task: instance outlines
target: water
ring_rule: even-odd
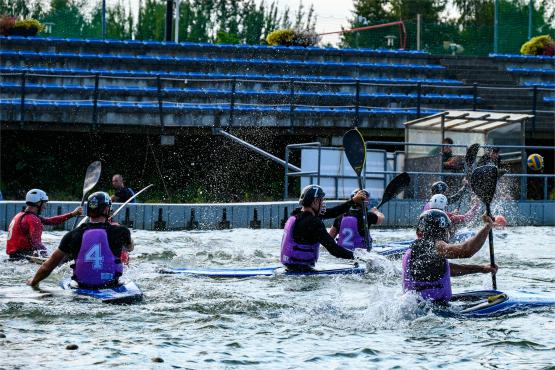
[[[199,232],[160,232],[134,231],[136,249],[125,275],[135,281],[145,292],[145,303],[128,306],[118,306],[78,301],[56,287],[59,281],[71,274],[68,265],[60,268],[40,286],[46,293],[36,292],[23,284],[39,266],[33,264],[0,262],[0,335],[0,368],[73,368],[78,367],[177,368],[238,368],[249,364],[251,368],[425,368],[452,367],[474,369],[480,366],[487,368],[541,368],[555,365],[555,310],[541,309],[494,318],[471,319],[447,318],[421,312],[412,297],[402,295],[400,288],[400,261],[372,258],[373,272],[364,276],[305,277],[275,277],[226,280],[157,274],[159,266],[276,266],[282,230],[239,230]],[[495,240],[497,262],[500,266],[498,285],[501,290],[525,289],[555,294],[555,229],[548,227],[519,227],[508,229],[506,236]],[[455,290],[488,289],[491,285],[489,274],[453,278]],[[412,237],[413,230],[374,230],[374,237],[378,242]],[[44,242],[51,247],[55,246],[64,232],[46,232]],[[487,247],[471,260],[477,263],[488,263]],[[323,251],[321,265],[335,264],[339,261]],[[5,245],[6,232],[0,233],[0,245]],[[78,350],[66,350],[68,344],[77,344]],[[153,358],[163,359],[163,363],[153,362]]]

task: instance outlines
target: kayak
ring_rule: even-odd
[[[104,303],[123,304],[138,302],[143,299],[143,293],[135,283],[130,281],[127,281],[116,287],[96,289],[86,289],[77,287],[75,282],[69,278],[61,282],[60,285],[64,290],[71,290],[75,295],[79,297],[92,299],[100,301]]]
[[[273,266],[275,267],[245,268],[209,268],[205,269],[187,268],[163,268],[158,271],[164,274],[177,274],[193,276],[219,278],[241,278],[282,275],[285,276],[318,276],[341,275],[358,275],[366,273],[366,269],[362,267],[354,266],[332,269],[325,269],[302,272],[292,272],[288,271],[282,266]]]
[[[482,291],[473,291],[454,294],[449,304],[449,310],[457,315],[475,317],[492,316],[501,315],[531,308],[548,307],[555,307],[555,295],[545,295],[541,293],[537,293],[524,291],[504,292],[496,290],[484,290]]]

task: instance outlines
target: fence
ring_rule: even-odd
[[[518,197],[513,195],[514,199],[526,200],[530,199],[555,200],[555,194],[551,195],[551,192],[555,192],[555,174],[505,173],[501,176],[508,180],[513,179],[518,179]],[[321,174],[320,153],[318,157],[317,171],[295,172],[290,172],[287,167],[290,163],[290,152],[294,150],[310,149],[317,148],[319,154],[323,148],[317,143],[307,143],[305,144],[291,144],[286,147],[283,200],[289,200],[289,177],[308,177],[310,183],[320,184],[321,179],[333,179],[336,191],[334,195],[330,194],[330,198],[338,199],[338,182],[345,179],[356,179],[356,176],[327,175]],[[412,180],[410,188],[405,193],[405,198],[418,198],[427,197],[428,188],[421,185],[434,181],[455,178],[461,180],[466,176],[464,172],[447,172],[443,170],[441,156],[439,155],[436,160],[440,171],[407,171]],[[526,172],[527,166],[526,162],[527,152],[531,150],[536,151],[540,150],[554,152],[555,147],[551,146],[496,145],[501,151],[501,158],[514,156],[519,153],[520,170]],[[366,179],[383,179],[383,188],[385,188],[388,182],[396,175],[404,171],[405,167],[399,168],[397,156],[402,154],[406,157],[407,153],[403,151],[394,151],[393,170],[373,171],[365,171],[364,175]],[[434,147],[455,147],[468,149],[466,145],[397,142],[375,141],[366,141],[366,147],[384,146],[405,147],[415,146]],[[531,182],[541,182],[541,196],[538,197],[537,183],[533,193],[528,191]],[[519,149],[518,152],[502,153],[507,149]],[[328,150],[343,150],[340,148],[324,148]],[[485,145],[481,148],[488,148],[492,145]],[[504,191],[509,192],[509,190],[505,187]],[[515,187],[514,182],[511,186]],[[513,193],[517,194],[512,188]]]
[[[353,78],[351,82],[311,81],[297,80],[293,78],[271,80],[231,78],[169,78],[158,75],[151,77],[106,76],[99,73],[87,75],[22,73],[0,73],[2,80],[12,79],[11,86],[4,85],[4,94],[8,87],[19,91],[13,94],[19,102],[19,119],[22,126],[25,122],[25,113],[28,102],[55,102],[63,106],[63,102],[88,102],[91,109],[90,124],[93,129],[99,126],[99,102],[130,104],[135,103],[157,107],[159,127],[164,128],[166,123],[164,117],[167,110],[193,107],[214,106],[214,99],[219,107],[228,111],[228,126],[233,128],[237,109],[243,107],[267,107],[279,109],[281,115],[288,117],[290,128],[294,128],[297,113],[304,108],[315,108],[315,112],[340,113],[354,115],[353,122],[358,126],[363,115],[374,114],[410,113],[420,117],[424,114],[446,108],[450,104],[461,110],[481,110],[483,98],[481,92],[500,90],[509,91],[516,95],[524,93],[529,100],[528,109],[499,110],[508,112],[529,113],[534,114],[531,130],[536,131],[536,113],[555,113],[555,111],[540,109],[545,103],[543,98],[553,93],[555,89],[539,87],[504,87],[456,84],[367,82]],[[88,95],[86,99],[58,99],[53,91],[51,99],[28,98],[31,89],[39,89],[51,84],[31,84],[39,79],[52,79],[58,82],[56,86],[58,93],[66,87],[75,94]],[[127,87],[123,86],[118,90],[109,84],[116,80],[133,81],[140,86]],[[112,94],[127,94],[127,100],[114,100]],[[267,85],[278,86],[277,90],[263,90]],[[67,80],[79,82],[75,84],[66,85]],[[253,101],[248,103],[238,102],[239,99]],[[169,101],[169,96],[181,100]],[[208,83],[211,89],[201,88]],[[209,104],[200,100],[209,99]],[[519,101],[526,107],[526,101]],[[251,89],[241,89],[249,85]],[[487,111],[497,111],[488,107]],[[437,93],[446,90],[450,93]],[[105,95],[111,99],[102,99]]]

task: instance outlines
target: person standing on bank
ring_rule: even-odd
[[[115,190],[115,194],[111,196],[112,202],[117,203],[124,203],[135,194],[132,189],[124,185],[124,180],[121,174],[115,174],[112,179],[112,185]],[[134,200],[131,202],[133,203],[136,201]]]
[[[47,250],[42,241],[43,225],[58,225],[74,217],[81,215],[83,211],[82,207],[78,207],[70,213],[52,217],[44,217],[40,216],[44,210],[49,199],[47,195],[43,190],[37,189],[31,189],[25,196],[26,208],[15,216],[12,220],[9,226],[7,239],[6,252],[9,256],[10,260],[17,260],[32,256],[47,257]]]
[[[338,245],[328,232],[322,220],[337,217],[346,212],[357,203],[361,203],[365,198],[365,193],[361,191],[357,192],[350,200],[335,207],[327,209],[324,202],[325,193],[319,185],[308,185],[302,190],[299,202],[300,208],[295,209],[291,214],[285,225],[281,246],[281,261],[288,271],[302,272],[312,271],[319,257],[320,244],[324,246],[334,257],[345,259],[354,259],[353,252]]]
[[[337,243],[342,247],[351,250],[358,248],[366,249],[364,237],[364,227],[362,213],[363,208],[361,204],[356,204],[343,215],[336,218],[329,232],[330,236],[337,239]],[[384,219],[384,215],[377,208],[373,208],[367,211],[367,216],[368,228],[372,225],[379,225],[383,223]],[[351,199],[361,190],[356,188],[351,194]],[[367,201],[369,197],[368,191],[363,190],[365,197],[365,201]],[[369,234],[369,243],[372,244],[372,239]]]
[[[27,285],[36,286],[43,280],[48,277],[63,259],[75,260],[71,266],[73,270],[73,284],[83,288],[95,289],[120,285],[119,278],[123,272],[123,265],[120,258],[122,251],[132,252],[134,246],[129,229],[123,226],[110,224],[107,219],[110,215],[112,203],[108,194],[104,192],[96,192],[89,196],[87,203],[87,215],[90,221],[67,233],[62,239],[59,246],[38,270],[33,278],[27,281]]]

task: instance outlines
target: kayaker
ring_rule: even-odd
[[[358,248],[366,248],[364,237],[364,227],[362,213],[362,204],[355,203],[346,213],[335,218],[334,223],[329,232],[330,236],[335,239],[337,236],[337,244],[342,247],[351,250]],[[372,225],[380,225],[384,220],[384,215],[377,208],[373,208],[367,211],[367,218],[368,228]],[[351,199],[361,190],[356,188],[351,194]],[[369,197],[369,193],[365,190],[363,190],[366,202]],[[372,239],[369,234],[369,242],[372,243]]]
[[[334,257],[345,259],[353,259],[353,252],[338,245],[328,232],[322,220],[338,217],[346,212],[357,203],[361,203],[366,197],[364,191],[359,191],[348,201],[335,207],[327,209],[324,202],[325,193],[319,185],[308,185],[302,190],[299,202],[300,208],[295,209],[291,214],[285,225],[281,246],[281,261],[286,268],[291,271],[312,271],[319,257],[320,244],[324,246]]]
[[[116,286],[120,284],[118,280],[124,270],[120,257],[122,250],[129,252],[133,250],[134,246],[129,229],[123,226],[110,224],[108,220],[111,210],[111,198],[106,192],[96,192],[89,196],[87,203],[87,215],[90,221],[67,233],[62,239],[59,246],[42,265],[32,279],[28,280],[27,284],[33,286],[37,285],[50,274],[59,263],[66,258],[75,262],[71,265],[73,272],[72,278],[77,286],[91,289]]]
[[[438,209],[445,212],[448,216],[451,222],[452,226],[452,231],[454,231],[457,227],[469,222],[475,217],[480,207],[480,202],[478,198],[474,197],[471,202],[471,206],[468,211],[464,214],[460,214],[457,212],[449,212],[447,209],[448,200],[446,196],[442,194],[437,194],[432,197],[428,203],[430,205],[430,209]]]
[[[418,238],[407,251],[403,258],[403,291],[416,291],[425,299],[430,299],[437,302],[446,302],[450,300],[452,295],[451,286],[451,276],[460,276],[475,273],[496,273],[498,268],[489,264],[479,265],[467,265],[451,263],[448,259],[470,258],[480,250],[488,236],[489,231],[493,226],[493,220],[485,214],[482,218],[484,225],[475,236],[460,244],[449,244],[451,222],[445,212],[436,209],[432,209],[422,213],[419,218],[417,229]]]
[[[26,208],[14,216],[8,228],[8,232],[6,248],[6,252],[9,256],[11,260],[23,259],[29,256],[34,256],[47,257],[47,250],[42,241],[43,225],[57,225],[66,221],[83,213],[82,207],[78,207],[69,213],[52,217],[44,217],[40,216],[44,210],[49,199],[46,193],[40,189],[31,189],[25,196]]]
[[[458,202],[461,198],[466,192],[468,187],[468,181],[465,179],[463,179],[463,185],[456,193],[452,195],[447,197],[448,200],[448,204],[452,204]],[[432,197],[437,194],[441,194],[445,195],[448,189],[448,185],[443,181],[437,181],[432,184],[431,189],[431,195]],[[429,201],[423,205],[422,212],[430,209],[431,207]]]
[[[112,179],[112,185],[116,191],[111,197],[112,202],[119,203],[124,203],[135,194],[131,188],[125,186],[123,177],[119,174],[115,174]],[[131,202],[133,203],[136,201],[134,200]]]

